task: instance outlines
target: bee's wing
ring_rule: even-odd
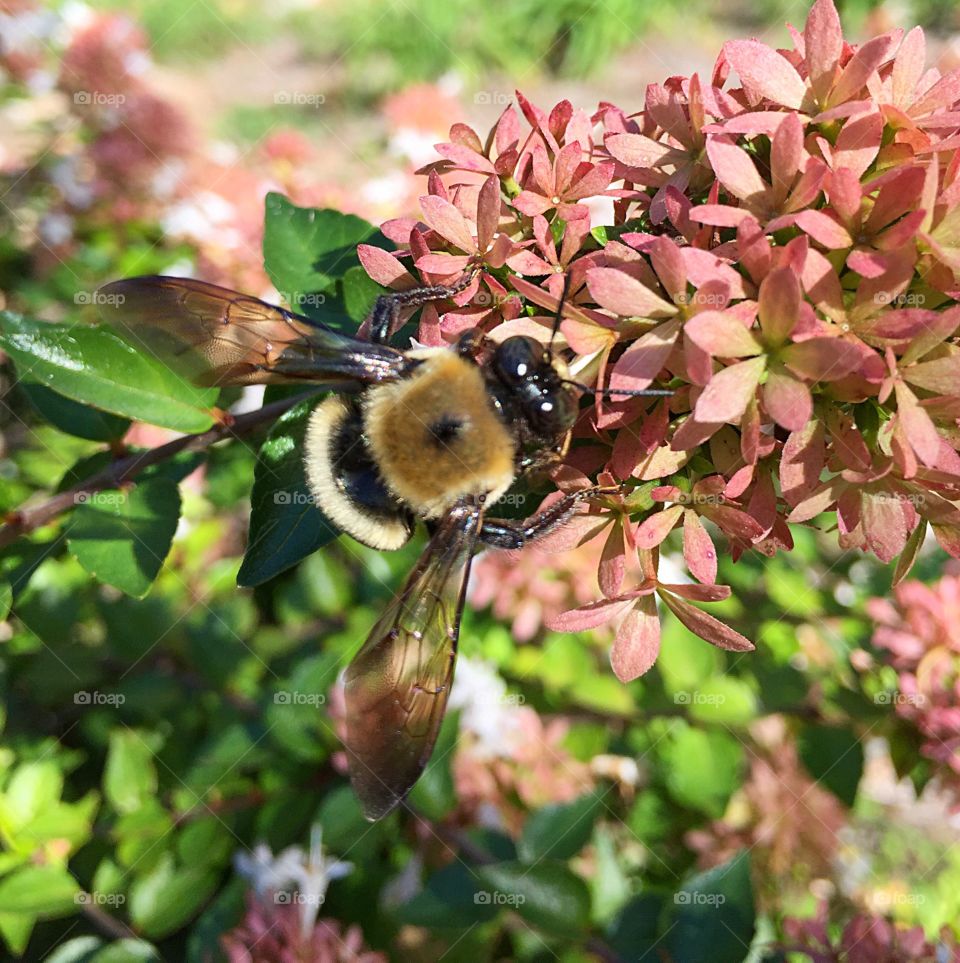
[[[132,344],[150,352],[195,383],[206,386],[277,383],[340,381],[376,382],[395,379],[409,366],[403,354],[395,349],[350,338],[279,307],[218,286],[191,279],[157,276],[142,276],[112,282],[100,288],[96,296],[102,318]]]
[[[385,815],[405,797],[420,776],[431,755],[442,722],[453,677],[459,626],[472,553],[483,514],[477,502],[462,500],[444,516],[402,590],[377,622],[366,642],[345,672],[347,748],[351,781],[366,818],[373,820]]]

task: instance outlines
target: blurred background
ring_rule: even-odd
[[[544,618],[596,598],[597,541],[558,556],[487,554],[476,566],[451,712],[434,770],[412,797],[420,816],[364,824],[344,781],[335,676],[421,548],[379,555],[341,539],[253,593],[237,591],[256,445],[214,448],[201,470],[184,460],[184,513],[170,560],[143,601],[93,583],[52,534],[0,552],[0,571],[20,593],[15,616],[0,624],[6,726],[0,751],[0,860],[27,852],[36,868],[67,853],[84,892],[57,895],[49,877],[18,902],[0,878],[0,934],[10,952],[47,960],[234,960],[953,959],[960,898],[956,688],[960,582],[933,547],[894,598],[887,569],[836,549],[835,535],[801,531],[790,555],[720,564],[736,596],[714,610],[759,646],[746,658],[714,650],[668,618],[660,662],[643,680],[622,686],[610,672],[606,629],[577,636],[545,632]],[[118,275],[187,273],[275,300],[261,261],[265,193],[380,221],[415,214],[426,179],[416,174],[457,121],[485,134],[519,90],[544,109],[564,97],[589,110],[604,100],[638,111],[647,83],[710,70],[725,38],[753,36],[788,45],[787,21],[802,27],[807,3],[625,0],[317,0],[141,0],[97,3],[3,0],[0,10],[0,307],[53,321],[77,317],[95,286]],[[0,507],[4,512],[89,470],[110,429],[77,429],[14,386],[4,367]],[[945,72],[960,65],[960,10],[953,0],[841,4],[848,38],[923,24],[929,60]],[[534,890],[477,883],[461,859],[562,860],[580,886],[572,903],[541,905]],[[585,892],[592,940],[563,937],[564,916]],[[660,925],[694,891],[714,916],[683,916],[668,939]],[[124,445],[158,445],[171,434],[136,424]]]

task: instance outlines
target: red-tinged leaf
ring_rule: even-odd
[[[832,166],[836,168],[843,167],[852,171],[860,179],[876,158],[880,148],[884,123],[880,111],[874,107],[867,112],[849,118],[843,126],[834,144]]]
[[[708,440],[719,430],[723,427],[723,423],[699,422],[694,415],[683,421],[675,431],[671,439],[670,446],[675,452],[686,452],[688,457],[693,455],[698,447]],[[658,475],[652,475],[648,477],[662,477]]]
[[[691,573],[700,583],[711,584],[716,583],[717,571],[717,552],[712,540],[695,512],[688,509],[684,515],[684,529],[683,552],[686,563]]]
[[[884,274],[888,266],[888,258],[881,253],[870,249],[852,251],[847,258],[847,264],[850,269],[865,278],[879,278]]]
[[[744,88],[752,99],[766,98],[776,104],[800,110],[806,91],[805,84],[795,69],[785,58],[768,46],[752,39],[726,42],[723,49],[726,59],[739,76]]]
[[[687,273],[681,252],[677,245],[669,238],[661,236],[656,238],[649,251],[652,265],[662,284],[672,299],[676,300],[686,294],[687,282]]]
[[[650,595],[639,599],[628,613],[619,627],[611,650],[610,659],[613,670],[621,682],[627,683],[646,673],[656,661],[660,647],[660,622],[654,596]]]
[[[613,177],[615,168],[614,164],[609,162],[601,162],[590,167],[565,193],[565,201],[574,201],[600,195],[608,186]]]
[[[929,351],[955,333],[960,325],[960,306],[955,306],[941,312],[931,312],[933,318],[928,318],[922,328],[913,339],[900,361],[901,366],[910,365],[921,358]],[[946,394],[955,394],[958,383],[955,379],[951,388],[942,393]]]
[[[611,156],[627,166],[644,168],[655,167],[680,153],[673,147],[640,134],[631,133],[617,133],[606,136],[604,144]]]
[[[702,505],[701,514],[715,524],[727,535],[753,542],[762,536],[765,528],[755,519],[742,510],[726,505]]]
[[[944,525],[940,525],[934,524],[932,527],[934,535],[941,548],[954,558],[960,559],[960,526]]]
[[[788,431],[796,431],[802,429],[811,418],[813,411],[813,401],[809,388],[803,383],[789,373],[783,366],[777,365],[769,370],[767,380],[761,390],[764,407],[774,422]]]
[[[820,421],[812,420],[799,430],[792,432],[784,445],[779,468],[779,477],[782,494],[789,505],[796,507],[804,496],[813,491],[819,482],[825,462],[824,428]]]
[[[698,206],[690,211],[690,219],[698,223],[712,226],[737,228],[740,224],[753,219],[753,214],[745,208],[734,207],[729,205],[713,204],[698,205]]]
[[[607,598],[614,598],[620,591],[625,573],[626,565],[623,524],[619,520],[612,525],[604,546],[599,565],[598,574],[599,587],[603,595]]]
[[[762,356],[735,364],[716,373],[699,397],[695,409],[696,420],[703,424],[735,423],[740,419],[754,395],[767,363],[766,358]]]
[[[655,480],[669,476],[682,468],[693,455],[693,451],[682,449],[676,450],[670,445],[664,445],[659,447],[648,456],[644,458],[633,472],[634,476],[643,481]]]
[[[730,651],[752,651],[755,647],[749,640],[728,626],[684,600],[667,592],[660,592],[660,597],[682,624],[695,635],[720,648]]]
[[[429,195],[419,198],[425,222],[442,237],[463,251],[470,253],[476,253],[476,242],[469,224],[463,214],[451,203],[439,197]]]
[[[922,463],[930,467],[936,466],[940,450],[941,438],[929,414],[920,406],[916,397],[906,384],[898,380],[895,384],[895,392],[898,413],[910,445]]]
[[[866,471],[871,467],[872,457],[860,432],[851,416],[833,407],[827,413],[827,426],[830,432],[832,453],[838,457],[845,467],[862,472]]]
[[[557,206],[552,199],[540,194],[524,190],[513,200],[513,206],[518,210],[527,215],[532,217],[546,212]]]
[[[561,323],[561,332],[564,336],[569,346],[577,355],[590,355],[611,347],[617,342],[617,333],[612,329],[603,327],[594,323],[566,320]]]
[[[892,578],[892,587],[895,587],[907,577],[915,563],[926,534],[927,524],[926,520],[921,520],[909,537],[906,544],[897,561]]]
[[[707,603],[721,601],[731,597],[731,588],[727,585],[686,583],[682,584],[659,583],[659,589],[670,594],[679,596],[693,602]]]
[[[485,180],[478,193],[477,206],[477,228],[478,248],[481,253],[486,252],[497,231],[500,215],[501,202],[500,195],[501,186],[498,176],[492,175]]]
[[[910,111],[913,116],[920,117],[941,107],[949,107],[956,104],[960,97],[960,71],[954,69],[942,77],[911,106]]]
[[[794,215],[793,220],[798,227],[823,246],[831,250],[847,248],[853,246],[853,240],[845,227],[827,213],[821,210],[805,210]]]
[[[397,290],[402,290],[416,286],[416,281],[398,258],[381,248],[360,243],[357,247],[357,254],[361,264],[368,275],[380,285]]]
[[[677,314],[677,308],[660,297],[652,290],[631,276],[615,268],[597,267],[587,271],[586,277],[588,288],[594,300],[603,307],[623,317],[654,318],[667,318]]]
[[[764,279],[760,286],[758,302],[758,317],[767,345],[778,346],[786,340],[794,329],[799,318],[801,298],[800,282],[796,275],[790,268],[782,267],[771,271]]]
[[[615,619],[633,606],[643,592],[632,592],[616,598],[600,600],[572,610],[545,619],[545,626],[553,631],[564,632],[578,632],[595,628]],[[651,586],[649,592],[654,591]]]
[[[799,171],[804,156],[803,141],[803,124],[798,114],[790,112],[785,115],[772,138],[770,159],[771,177],[774,193],[775,202],[779,208],[785,198]]]
[[[840,322],[845,321],[845,313],[843,293],[837,273],[828,259],[820,251],[810,248],[807,252],[801,277],[803,288],[814,303],[826,316]]]
[[[871,39],[859,47],[843,69],[833,88],[828,101],[829,106],[835,106],[856,98],[866,84],[869,77],[888,57],[899,38],[900,31]]]
[[[708,310],[700,313],[688,320],[684,327],[684,332],[696,345],[715,357],[728,358],[749,357],[762,353],[763,347],[752,332],[747,329],[735,316],[718,311]]]
[[[824,105],[835,78],[843,48],[842,29],[839,16],[833,0],[818,0],[811,9],[807,19],[804,31],[804,42],[805,56],[811,85],[818,105]]]
[[[861,351],[853,344],[840,338],[818,337],[789,345],[781,354],[783,361],[794,373],[811,382],[839,380],[857,369],[861,362]]]
[[[771,473],[763,470],[759,475],[747,507],[747,514],[759,524],[763,532],[762,537],[766,537],[773,529],[778,519],[777,508],[777,496]]]
[[[891,73],[891,89],[893,104],[906,109],[912,106],[917,88],[924,69],[926,57],[925,39],[923,30],[918,26],[909,31],[898,50]]]
[[[638,527],[636,535],[636,544],[639,549],[651,549],[661,544],[673,529],[683,513],[684,509],[682,505],[675,505],[652,514]]]
[[[729,193],[748,204],[755,205],[761,204],[768,192],[767,186],[757,170],[749,154],[732,142],[722,137],[715,137],[707,141],[706,149],[712,167],[718,179]]]
[[[748,404],[741,422],[741,454],[744,462],[748,465],[754,465],[757,461],[760,454],[760,419],[759,404],[755,396]]]
[[[950,396],[956,394],[960,388],[960,354],[908,366],[900,370],[904,379],[919,388],[931,391],[938,395]]]
[[[838,498],[845,489],[845,483],[841,478],[835,477],[820,486],[809,495],[796,503],[787,518],[788,523],[800,523],[811,519],[827,511],[834,506]]]
[[[441,143],[434,146],[438,154],[451,160],[458,168],[477,172],[495,174],[494,165],[485,157],[466,146],[452,143]]]
[[[667,362],[680,331],[680,319],[674,319],[659,325],[631,344],[613,367],[608,387],[614,390],[641,390],[648,387]]]
[[[909,534],[903,509],[898,498],[886,492],[864,490],[861,495],[861,526],[869,549],[884,563],[889,563],[903,551]]]
[[[523,249],[509,256],[505,262],[511,269],[521,275],[537,277],[553,274],[555,267],[528,249]]]
[[[469,262],[469,257],[465,256],[440,253],[431,253],[418,258],[415,263],[418,270],[426,274],[445,276],[463,273]]]

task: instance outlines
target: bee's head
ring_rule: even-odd
[[[540,342],[533,338],[524,336],[515,336],[506,339],[498,345],[491,361],[494,374],[508,396],[513,407],[527,422],[534,433],[545,439],[558,439],[573,427],[578,411],[578,394],[575,388],[563,378],[558,368],[558,364]]]

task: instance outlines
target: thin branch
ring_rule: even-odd
[[[243,414],[217,424],[205,432],[182,436],[158,447],[121,458],[87,479],[35,506],[21,508],[9,514],[6,523],[0,527],[0,548],[50,522],[59,515],[75,506],[80,496],[118,487],[136,477],[147,468],[170,459],[180,453],[203,450],[224,439],[240,437],[273,420],[300,402],[327,388],[318,384],[310,390],[266,405],[255,411]]]

